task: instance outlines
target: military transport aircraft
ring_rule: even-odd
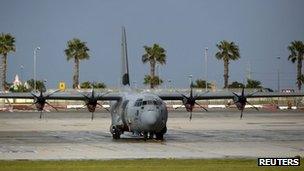
[[[167,126],[168,112],[164,100],[181,100],[185,106],[186,110],[190,113],[190,119],[191,121],[193,108],[196,105],[207,111],[204,107],[197,103],[197,100],[222,99],[233,99],[233,101],[237,107],[241,112],[241,119],[242,117],[244,108],[246,104],[254,106],[247,101],[247,98],[278,97],[295,97],[304,96],[304,93],[275,93],[257,92],[249,94],[244,92],[244,88],[240,94],[232,92],[208,92],[194,93],[191,85],[189,95],[177,92],[171,93],[139,92],[133,91],[130,87],[129,71],[128,62],[126,36],[125,28],[123,26],[122,31],[122,78],[121,82],[123,86],[120,92],[106,92],[98,93],[93,90],[90,94],[86,94],[78,92],[72,93],[58,92],[56,91],[49,94],[41,93],[1,93],[0,98],[11,98],[34,99],[34,103],[38,111],[40,111],[40,118],[45,105],[46,104],[52,106],[46,101],[50,99],[65,100],[83,100],[88,109],[92,114],[91,118],[93,119],[95,110],[97,105],[101,106],[97,101],[110,101],[111,124],[110,131],[114,139],[119,139],[121,134],[125,132],[132,132],[145,138],[155,138],[161,141],[167,130]]]

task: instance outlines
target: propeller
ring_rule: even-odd
[[[246,105],[247,104],[251,106],[258,111],[260,110],[249,102],[247,101],[247,97],[250,97],[256,93],[260,91],[260,90],[257,91],[246,96],[245,97],[244,90],[245,89],[243,86],[242,90],[241,95],[236,94],[238,93],[232,92],[234,94],[235,98],[233,100],[234,103],[241,112],[240,118],[241,120],[243,116],[243,112]]]
[[[94,88],[92,88],[91,95],[86,95],[88,94],[81,93],[85,99],[85,105],[89,111],[90,113],[91,111],[91,120],[95,119],[94,118],[94,113],[97,105],[101,107],[102,108],[103,108],[109,112],[111,112],[106,108],[104,108],[99,102],[98,104],[98,99],[103,96],[109,93],[110,92],[103,93],[105,94],[95,96]]]
[[[31,93],[31,94],[34,98],[34,103],[31,105],[35,105],[37,109],[40,113],[40,117],[39,117],[41,120],[43,113],[43,112],[45,105],[46,104],[51,107],[57,111],[58,111],[57,108],[56,108],[52,105],[46,101],[49,97],[55,93],[56,93],[61,90],[57,90],[44,96],[42,90],[40,90],[39,93],[39,95],[37,95],[32,92]]]
[[[184,99],[183,98],[183,103],[185,106],[187,111],[190,112],[189,120],[191,121],[192,119],[192,115],[193,107],[196,105],[205,110],[205,111],[209,111],[204,107],[202,106],[198,103],[195,101],[197,100],[199,96],[196,94],[197,95],[193,95],[193,82],[191,82],[190,87],[190,94],[191,95],[187,96],[181,93],[176,90],[178,93],[182,95]],[[203,93],[205,94],[209,92],[208,90],[207,92]]]

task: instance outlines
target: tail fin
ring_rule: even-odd
[[[128,60],[127,49],[127,45],[126,34],[125,27],[122,27],[122,41],[121,45],[122,49],[122,74],[121,72],[122,76],[122,85],[129,85],[130,87],[129,71]]]

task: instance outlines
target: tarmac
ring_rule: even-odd
[[[55,113],[51,112],[45,113],[45,118],[39,119],[39,112],[16,112],[8,113],[4,112],[0,113],[0,160],[9,160],[22,159],[27,160],[98,159],[126,159],[149,158],[246,158],[269,157],[283,157],[304,156],[304,111],[289,110],[276,112],[270,111],[245,111],[243,119],[239,118],[240,113],[235,110],[215,110],[208,112],[195,112],[192,121],[188,120],[189,113],[182,111],[170,111],[167,125],[168,131],[164,141],[149,140],[145,140],[129,133],[122,135],[121,140],[113,140],[109,131],[110,123],[110,113],[95,113],[96,118],[91,122],[89,112],[63,112]]]

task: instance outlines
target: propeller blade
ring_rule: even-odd
[[[90,97],[86,94],[79,92],[81,95],[87,99],[90,99]]]
[[[31,104],[34,105],[38,103],[38,101],[35,101]]]
[[[58,112],[58,109],[54,107],[54,106],[47,102],[45,102],[45,103],[54,109]]]
[[[56,90],[55,91],[51,93],[44,97],[47,98],[56,93],[60,91],[60,89]]]
[[[240,96],[244,96],[244,91],[245,87],[243,87],[242,90],[242,95]]]
[[[194,96],[194,100],[198,100],[196,99],[200,96],[198,95],[204,95],[210,92],[209,91],[208,89],[207,91],[206,91],[201,94],[197,94]]]
[[[91,117],[91,121],[93,121],[94,117],[94,112],[92,112]]]
[[[248,104],[258,111],[259,111],[259,109],[247,101],[245,102]]]
[[[186,99],[188,100],[190,98],[181,93],[177,90],[174,90],[181,95]]]
[[[110,93],[111,92],[106,92],[102,94],[97,96],[96,98],[99,99],[99,98],[104,96]]]
[[[235,96],[240,97],[239,95],[234,92],[232,92]]]
[[[41,120],[43,112],[41,110],[40,113],[40,117],[39,117]]]
[[[209,111],[204,107],[199,104],[200,103],[195,102],[195,104],[199,106],[199,107],[203,109],[207,112]]]
[[[250,97],[259,92],[261,92],[261,89],[258,90],[248,95],[247,97]]]
[[[104,107],[99,103],[96,104],[98,105],[102,108],[108,111],[109,112],[110,112],[109,109],[108,109]]]
[[[90,99],[90,97],[88,96],[89,95],[82,92],[78,91],[76,92],[80,94],[87,99]]]
[[[242,119],[243,115],[243,108],[241,111],[240,119]]]
[[[38,98],[38,96],[37,96],[33,93],[31,91],[31,95],[35,97],[36,98]]]

